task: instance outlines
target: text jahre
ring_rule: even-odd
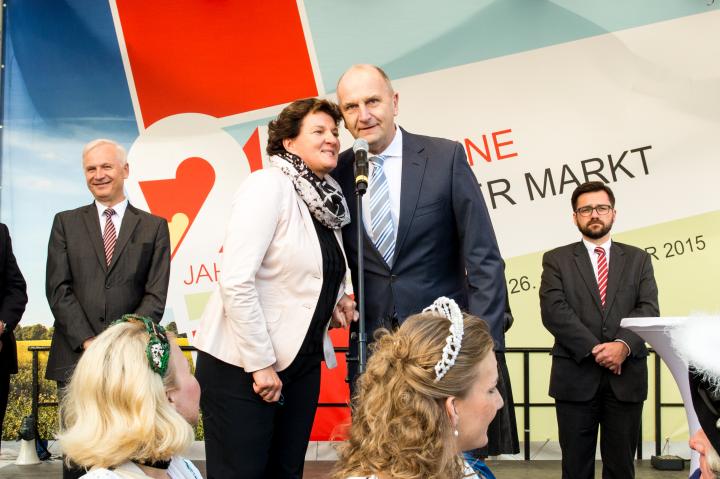
[[[220,269],[219,271],[217,263],[214,262],[210,265],[200,264],[197,268],[192,265],[189,266],[189,275],[187,279],[183,281],[185,285],[197,284],[202,281],[217,282]]]

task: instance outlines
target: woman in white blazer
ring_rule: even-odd
[[[251,174],[242,184],[235,198],[224,244],[219,286],[207,303],[194,343],[199,350],[196,373],[203,391],[201,401],[203,417],[208,478],[300,478],[319,394],[321,361],[331,368],[337,364],[328,332],[330,326],[345,327],[356,315],[354,302],[345,294],[346,261],[342,247],[340,228],[349,222],[348,208],[339,186],[327,173],[336,166],[339,152],[338,127],[341,116],[336,105],[328,101],[313,98],[295,101],[288,106],[269,125],[267,150],[271,166]]]

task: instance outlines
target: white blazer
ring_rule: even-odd
[[[243,182],[235,197],[224,243],[218,289],[211,296],[205,308],[193,343],[195,347],[225,362],[253,372],[271,365],[279,372],[289,366],[297,354],[308,330],[319,297],[323,279],[322,255],[319,242],[309,209],[296,192],[290,179],[277,168],[271,167],[253,173]],[[327,368],[336,367],[336,360],[332,344],[327,333],[330,318],[327,319],[323,348]],[[345,293],[347,281],[343,278],[336,301]],[[335,230],[335,235],[342,249],[341,230]]]

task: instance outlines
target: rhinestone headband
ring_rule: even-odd
[[[434,301],[432,305],[424,309],[422,313],[429,312],[435,312],[445,317],[450,321],[449,334],[446,339],[446,344],[443,349],[441,358],[434,367],[436,375],[435,382],[440,381],[454,364],[460,350],[464,332],[463,315],[459,307],[455,301],[446,297],[440,297]]]
[[[146,349],[147,358],[151,369],[163,378],[167,373],[170,355],[170,345],[164,328],[147,317],[131,314],[125,314],[119,319],[113,322],[112,325],[128,322],[135,321],[142,323],[149,335],[149,340]]]

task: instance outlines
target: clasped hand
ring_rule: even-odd
[[[597,364],[607,368],[616,375],[620,375],[621,373],[622,364],[629,354],[628,348],[622,341],[612,341],[598,344],[591,350]]]
[[[331,327],[336,328],[347,328],[352,321],[357,321],[359,317],[359,314],[357,310],[355,301],[346,294],[344,294],[337,303],[333,311],[331,321]]]
[[[266,402],[276,402],[280,399],[282,387],[282,382],[273,367],[274,366],[268,366],[268,367],[252,372],[253,380],[253,391],[257,394]]]

